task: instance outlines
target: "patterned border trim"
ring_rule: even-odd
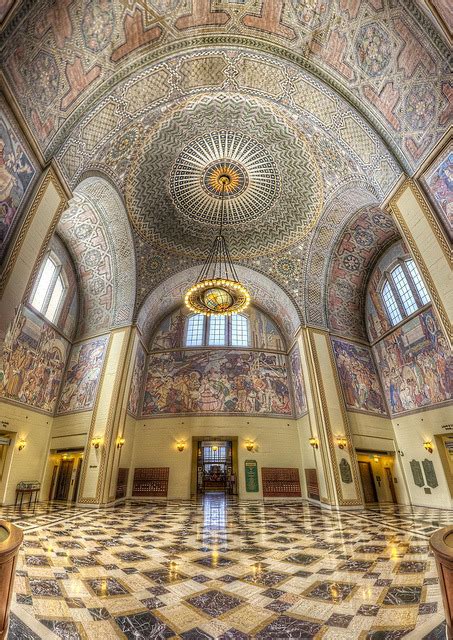
[[[427,285],[436,310],[441,319],[444,328],[450,342],[453,343],[453,327],[449,320],[448,315],[444,307],[430,273],[418,249],[418,247],[405,221],[397,202],[402,193],[409,187],[416,197],[416,190],[413,189],[414,184],[412,180],[408,179],[398,190],[389,204],[389,209],[395,218],[405,240],[409,246],[417,264],[421,271]]]
[[[355,490],[357,495],[361,495],[356,466],[356,461],[351,453],[354,449],[352,440],[351,433],[347,412],[342,401],[342,393],[339,387],[339,381],[331,345],[328,332],[316,330],[309,332],[309,339],[312,352],[315,370],[326,430],[331,462],[338,499],[339,506],[358,505],[363,505],[362,499],[344,500],[343,493],[336,458],[329,412],[328,408],[326,395],[322,379],[322,375],[313,334],[318,334],[325,337],[332,369],[333,369],[336,389],[340,402],[340,407],[344,424],[345,435],[348,441],[348,450],[353,474]]]
[[[2,296],[14,267],[30,226],[43,199],[48,186],[51,182],[60,197],[60,203],[53,217],[31,274],[24,294],[23,299],[27,297],[30,291],[40,265],[42,259],[61,215],[68,205],[66,194],[59,181],[52,167],[50,167],[44,175],[36,193],[32,204],[20,229],[19,233],[14,242],[13,249],[9,256],[0,280],[0,296]]]

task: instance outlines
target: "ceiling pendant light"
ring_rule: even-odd
[[[187,292],[185,298],[185,304],[193,312],[208,315],[228,315],[242,311],[250,304],[250,296],[247,290],[239,280],[235,269],[232,263],[225,239],[222,234],[225,204],[224,200],[225,192],[231,191],[231,185],[235,175],[231,175],[226,165],[223,171],[216,177],[221,199],[220,231],[215,238],[212,247],[196,282]]]

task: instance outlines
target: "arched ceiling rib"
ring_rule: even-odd
[[[215,46],[245,46],[262,54],[272,52],[311,71],[358,107],[410,169],[417,167],[439,138],[448,118],[449,92],[443,59],[449,55],[446,44],[413,0],[404,0],[394,3],[389,0],[316,1],[313,11],[298,0],[247,0],[243,3],[225,2],[214,8],[211,0],[169,1],[154,0],[87,2],[80,0],[67,0],[56,3],[52,0],[28,1],[7,25],[4,40],[4,70],[39,144],[49,158],[59,148],[75,125],[121,78],[145,68],[169,54],[209,43]],[[202,75],[181,71],[189,89],[202,80]],[[252,64],[245,72],[253,82],[258,77]],[[173,69],[168,83],[174,87],[178,76]],[[163,87],[167,80],[156,76],[156,85]]]

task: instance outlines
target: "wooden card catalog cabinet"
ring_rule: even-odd
[[[296,468],[268,468],[262,467],[262,474],[263,497],[301,497],[301,491],[299,475],[299,470]]]
[[[166,497],[168,492],[169,467],[164,467],[162,468],[136,468],[134,473],[132,497]]]
[[[453,526],[449,526],[438,530],[430,537],[430,546],[436,561],[437,570],[442,597],[447,627],[446,636],[446,640],[453,640]]]

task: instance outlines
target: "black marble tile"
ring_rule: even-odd
[[[325,624],[329,626],[344,628],[347,628],[354,617],[355,616],[349,615],[336,613],[332,614]]]
[[[209,591],[197,594],[197,595],[186,598],[186,602],[202,611],[212,617],[216,617],[225,613],[242,604],[244,600],[214,589]]]
[[[446,626],[446,622],[444,621],[433,629],[427,634],[423,636],[422,640],[446,640],[447,636],[446,633],[447,629]]]
[[[7,638],[9,640],[40,640],[40,637],[34,632],[22,621],[13,613],[10,613],[10,619],[9,628]]]
[[[247,582],[263,586],[272,587],[281,583],[290,576],[287,574],[271,571],[257,571],[256,573],[247,575],[241,579]]]
[[[73,622],[61,620],[51,620],[41,619],[40,622],[55,634],[64,640],[83,640],[81,636],[75,623]]]
[[[419,604],[422,592],[422,587],[418,586],[396,586],[388,588],[383,601],[383,605],[402,605]]]
[[[364,604],[366,605],[361,605],[357,612],[357,615],[370,616],[377,616],[378,613],[380,609],[381,608],[377,605],[372,605]]]
[[[266,609],[273,611],[277,613],[283,613],[289,609],[293,605],[290,603],[280,600],[276,599],[278,600],[273,600],[272,602],[265,606],[265,610]]]
[[[175,570],[165,569],[158,569],[150,571],[143,571],[141,575],[144,575],[151,580],[159,584],[169,584],[177,582],[184,580],[187,576]]]
[[[304,592],[303,596],[310,598],[335,603],[341,602],[347,598],[354,590],[356,588],[354,584],[339,582],[322,582],[310,587]]]
[[[280,616],[265,627],[255,636],[257,640],[295,640],[299,639],[304,640],[308,640],[315,637],[321,629],[322,625],[311,621],[291,617],[287,615]]]
[[[312,564],[320,560],[319,556],[312,555],[301,553],[293,554],[286,556],[285,561],[300,565],[307,565]]]
[[[214,640],[213,636],[210,635],[206,632],[198,628],[195,628],[180,634],[180,637],[185,640]]]
[[[63,595],[57,581],[52,579],[46,579],[30,578],[30,589],[33,596],[42,596],[57,597]]]
[[[177,635],[169,627],[149,612],[144,612],[136,614],[119,616],[114,619],[116,623],[128,640],[163,640]]]
[[[30,595],[22,594],[16,594],[16,602],[19,604],[28,605],[32,605],[33,603],[32,598]]]
[[[123,585],[119,583],[116,579],[111,577],[101,578],[89,579],[85,581],[95,594],[100,597],[110,596],[118,596],[123,595],[129,593],[128,589]]]
[[[398,640],[402,638],[413,630],[410,628],[404,628],[402,629],[394,629],[370,631],[366,636],[366,640]]]
[[[419,613],[420,615],[433,614],[437,612],[438,608],[438,603],[436,602],[431,602],[427,603],[421,603],[419,606]]]
[[[397,570],[398,573],[411,573],[409,574],[418,573],[424,573],[426,570],[427,562],[411,561],[403,561],[399,563]]]

